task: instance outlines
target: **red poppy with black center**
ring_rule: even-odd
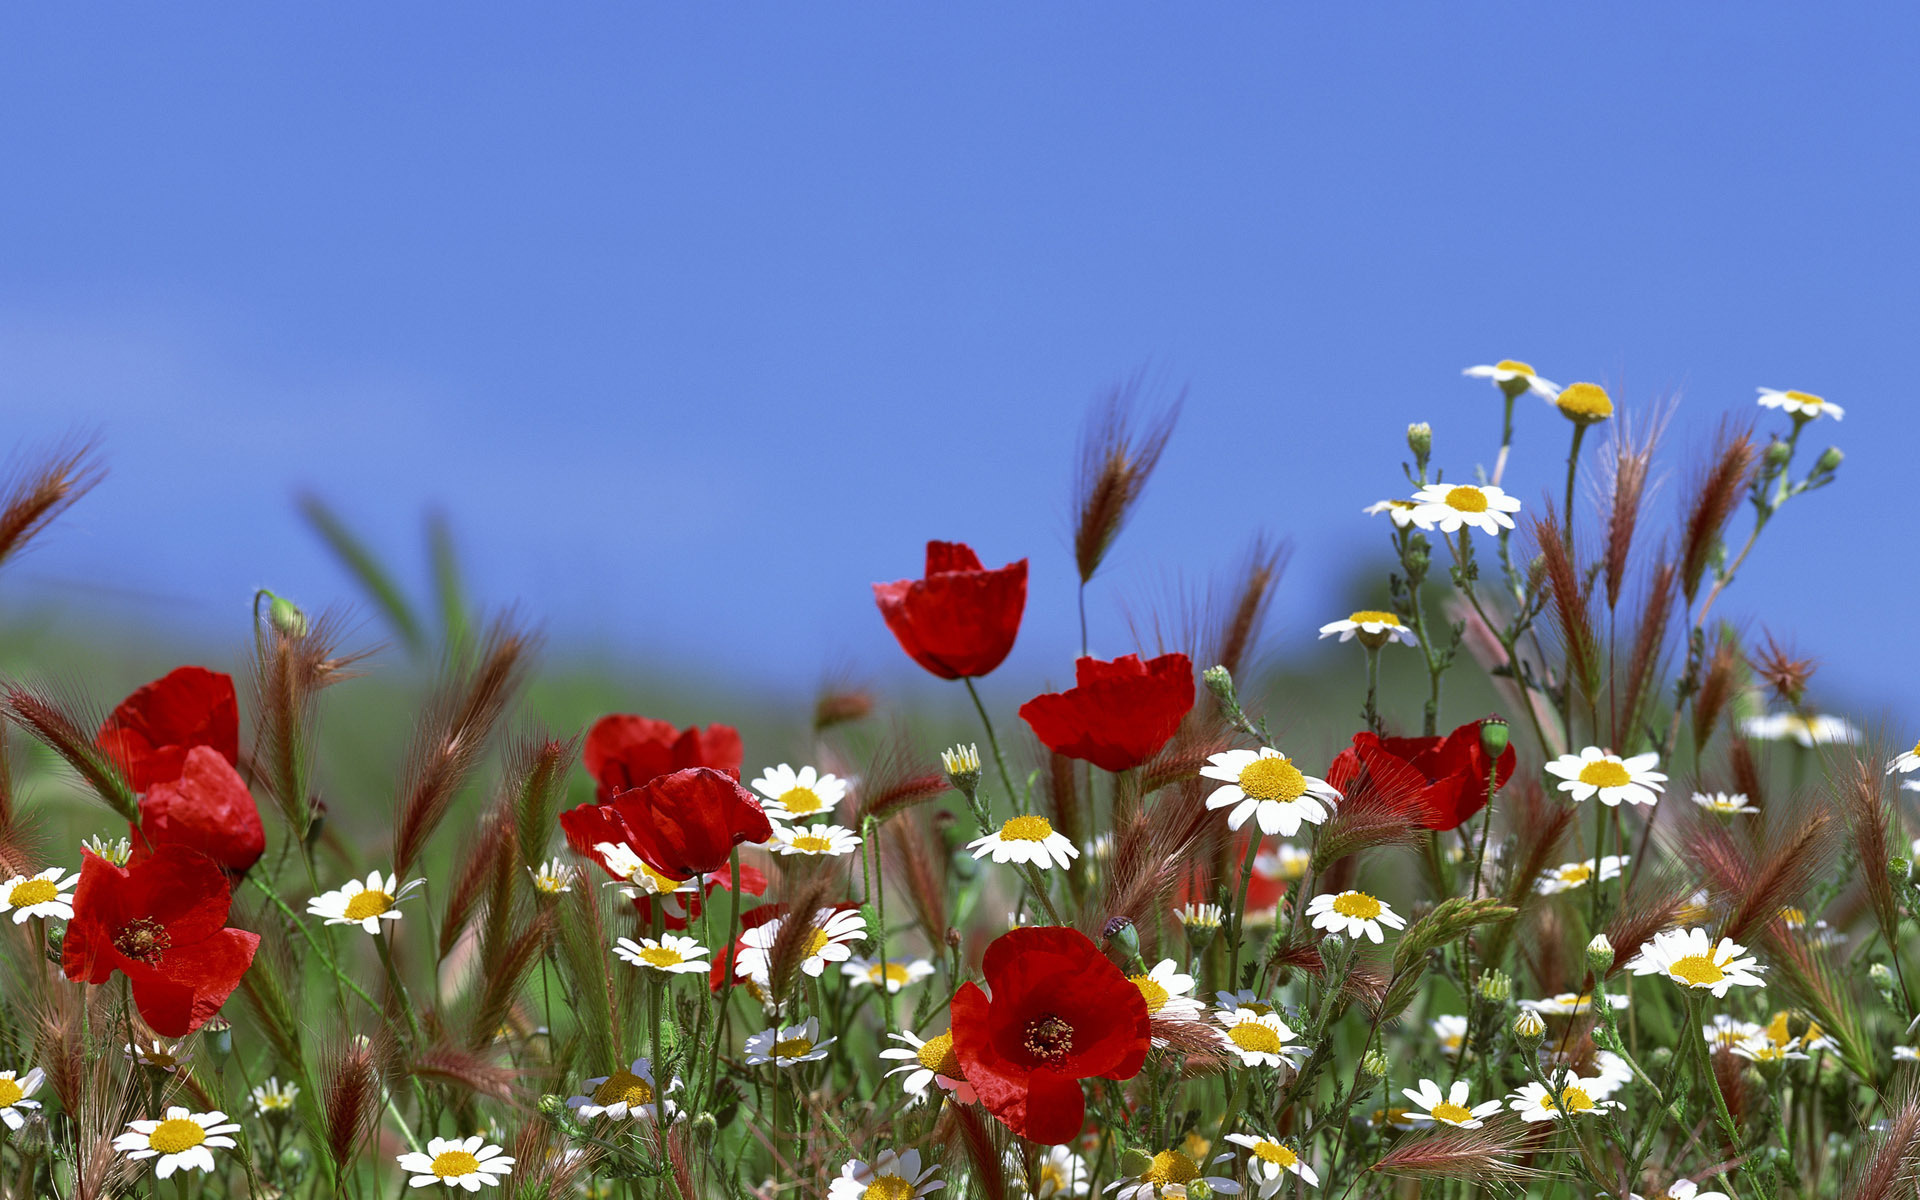
[[[997,668],[1012,649],[1020,628],[1026,599],[1028,563],[1023,559],[994,570],[985,569],[975,552],[964,544],[933,541],[927,543],[925,575],[920,579],[873,585],[876,601],[888,626],[905,652],[926,670],[944,679],[984,676]]]
[[[238,762],[239,744],[237,702],[233,681],[230,675],[195,666],[183,666],[133,692],[111,713],[96,736],[96,742],[120,768],[135,792],[144,792],[157,783],[180,778],[188,754],[194,747],[209,746],[231,765]]]
[[[988,945],[982,968],[991,996],[974,983],[964,984],[951,1002],[951,1028],[957,1062],[984,1106],[1017,1135],[1042,1144],[1065,1144],[1079,1135],[1086,1120],[1081,1078],[1130,1079],[1140,1071],[1150,1046],[1150,1017],[1142,993],[1082,932],[1062,926],[1014,929]]]
[[[712,723],[703,730],[693,726],[681,731],[671,723],[630,714],[612,714],[602,718],[591,727],[583,747],[583,763],[596,782],[596,799],[603,803],[620,793],[672,772],[698,766],[738,772],[743,764],[743,742],[736,728]]]
[[[1495,791],[1506,783],[1515,770],[1516,756],[1510,744],[1495,762],[1482,746],[1479,721],[1460,726],[1445,737],[1380,737],[1367,730],[1356,734],[1350,746],[1337,755],[1326,772],[1327,783],[1349,796],[1365,785],[1407,811],[1410,817],[1431,830],[1453,830],[1478,813],[1488,800],[1490,773]]]
[[[248,870],[265,852],[265,833],[255,800],[238,772],[213,748],[202,745],[189,750],[178,778],[154,784],[139,800],[141,823],[131,831],[136,856],[142,856],[151,848],[178,844],[203,854],[236,876]]]
[[[1195,689],[1190,660],[1184,654],[1168,654],[1144,662],[1135,654],[1108,662],[1084,656],[1076,661],[1076,686],[1064,692],[1039,695],[1024,704],[1018,712],[1042,742],[1058,753],[1116,772],[1137,766],[1154,756],[1170,739],[1194,703]]]
[[[254,933],[226,927],[231,897],[227,878],[215,861],[183,846],[167,844],[142,861],[121,868],[85,850],[62,953],[66,977],[96,985],[106,983],[117,970],[129,978],[135,1005],[148,1025],[160,1036],[184,1037],[215,1015],[248,970],[261,939]]]
[[[617,795],[607,804],[582,805],[560,815],[571,848],[607,866],[593,847],[601,842],[626,843],[647,864],[670,878],[684,880],[725,868],[734,847],[743,843],[764,843],[771,837],[772,827],[754,794],[740,786],[734,774],[706,768],[692,768],[663,775]]]

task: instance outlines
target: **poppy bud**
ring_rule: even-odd
[[[269,619],[276,630],[290,638],[301,638],[307,634],[309,626],[306,616],[297,605],[283,597],[268,593],[271,598],[269,609]]]
[[[1512,1031],[1516,1041],[1527,1053],[1537,1049],[1545,1035],[1545,1023],[1538,1014],[1530,1010],[1525,1010],[1520,1013],[1513,1023]]]
[[[1123,965],[1130,965],[1140,961],[1140,948],[1138,934],[1131,920],[1123,916],[1110,919],[1104,930],[1103,939],[1108,945],[1110,958],[1117,951]]]
[[[1597,976],[1607,971],[1614,964],[1615,952],[1608,938],[1603,933],[1595,935],[1588,945],[1586,951],[1586,959],[1588,967]]]
[[[1409,447],[1415,458],[1417,467],[1423,471],[1430,456],[1432,444],[1432,429],[1430,424],[1425,422],[1409,424],[1407,431],[1407,439]]]
[[[1871,981],[1889,1003],[1893,1003],[1895,980],[1892,972],[1885,963],[1875,962],[1869,968],[1869,976]]]
[[[1482,749],[1488,756],[1497,759],[1506,751],[1510,738],[1510,728],[1503,718],[1493,715],[1481,720],[1479,732]]]
[[[1815,471],[1821,473],[1830,473],[1836,470],[1841,464],[1844,458],[1844,453],[1837,447],[1831,446],[1824,450],[1816,461]]]
[[[230,1055],[232,1048],[232,1025],[224,1018],[217,1015],[208,1020],[202,1028],[203,1033],[212,1034],[212,1044],[216,1053],[222,1056]]]
[[[45,954],[48,960],[57,965],[63,963],[63,955],[64,929],[52,929],[47,931],[45,935],[46,941]]]
[[[1655,1047],[1647,1057],[1648,1065],[1657,1068],[1664,1068],[1672,1061],[1673,1051],[1668,1046]]]

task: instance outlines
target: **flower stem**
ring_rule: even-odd
[[[1563,530],[1563,541],[1570,554],[1573,546],[1574,500],[1579,454],[1586,430],[1586,422],[1574,421],[1565,492],[1565,506]]]
[[[1018,794],[1015,790],[1010,773],[1000,747],[990,718],[971,677],[963,677],[963,681],[981,720],[1004,787],[1007,791],[1009,805],[1018,805]]]
[[[1237,905],[1234,910],[1233,923],[1234,938],[1230,949],[1227,982],[1227,990],[1232,993],[1238,989],[1238,965],[1244,934],[1244,916],[1250,891],[1250,883],[1261,840],[1257,824],[1252,833],[1242,866]]]

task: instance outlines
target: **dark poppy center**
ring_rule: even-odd
[[[1070,1023],[1050,1012],[1032,1018],[1024,1029],[1023,1046],[1034,1058],[1048,1064],[1056,1063],[1068,1056],[1073,1049],[1074,1029]]]
[[[171,943],[170,934],[161,923],[150,918],[137,918],[120,928],[114,937],[114,945],[125,957],[149,964],[157,963]]]

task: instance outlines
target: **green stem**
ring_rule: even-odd
[[[1244,917],[1251,879],[1261,840],[1259,828],[1255,822],[1242,866],[1238,898],[1233,917],[1234,937],[1230,950],[1227,988],[1228,992],[1237,992],[1239,987],[1238,976],[1238,964],[1244,936]]]
[[[1579,454],[1587,426],[1587,422],[1576,420],[1573,424],[1573,431],[1570,450],[1567,462],[1568,467],[1565,492],[1565,507],[1563,529],[1563,541],[1570,554],[1573,546],[1574,502]]]
[[[1014,787],[1010,773],[1000,747],[990,718],[971,677],[963,677],[963,681],[981,720],[1004,787],[1007,792],[1009,805],[1018,807],[1019,796]]]

